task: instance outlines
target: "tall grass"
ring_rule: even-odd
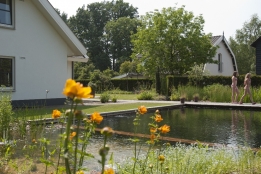
[[[186,100],[189,101],[193,100],[193,95],[195,94],[199,94],[199,98],[201,101],[220,102],[231,102],[231,96],[232,92],[230,86],[226,86],[219,84],[212,84],[214,85],[209,85],[202,88],[197,87],[188,85],[184,86],[179,86],[176,90],[174,87],[171,91],[171,97],[169,97],[173,100],[179,100],[180,96],[185,94],[186,96]],[[261,102],[261,88],[253,87],[251,90],[253,96],[253,100],[256,102]],[[242,96],[244,92],[244,88],[243,87],[239,87],[239,91],[238,100],[239,101]],[[251,102],[248,94],[244,99],[242,102],[247,103]]]
[[[197,145],[190,145],[178,144],[175,146],[167,146],[160,152],[165,158],[164,162],[162,163],[157,159],[159,150],[155,150],[150,152],[148,159],[148,167],[144,174],[148,174],[153,173],[157,174],[166,173],[182,173],[191,174],[200,173],[204,174],[217,173],[231,173],[244,174],[261,173],[261,166],[260,164],[261,156],[260,152],[254,153],[250,148],[230,149],[224,147],[216,148],[210,148],[206,146],[202,146],[200,143]],[[132,164],[130,159],[126,159],[124,162],[118,165],[119,171],[120,174],[130,174]],[[138,164],[136,171],[140,170]],[[144,159],[145,160],[145,156],[140,162],[141,164]]]

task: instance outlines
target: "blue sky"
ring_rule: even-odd
[[[193,12],[197,16],[202,13],[204,20],[205,18],[204,31],[206,33],[210,33],[210,32],[214,35],[222,35],[224,30],[225,36],[228,40],[230,36],[234,37],[237,29],[241,29],[244,23],[249,21],[253,14],[258,14],[260,21],[261,19],[261,0],[122,0],[138,8],[139,15],[143,15],[147,12],[154,11],[154,9],[160,10],[165,7],[180,7],[185,4],[185,10]],[[66,13],[70,16],[75,15],[78,8],[91,3],[96,2],[102,2],[103,0],[99,1],[95,0],[48,0],[53,6],[61,11]]]

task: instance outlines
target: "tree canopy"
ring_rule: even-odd
[[[78,9],[76,15],[71,17],[68,21],[68,25],[81,42],[85,45],[90,62],[94,64],[95,68],[101,71],[111,67],[111,58],[118,59],[121,57],[130,57],[131,53],[129,50],[131,50],[130,46],[127,42],[133,30],[136,31],[131,20],[137,16],[137,9],[122,0],[110,1],[112,2],[107,1],[99,2],[88,4],[86,8],[84,6]],[[125,50],[126,51],[121,53],[124,55],[114,54],[114,50],[118,52]],[[115,32],[116,29],[118,31],[114,34],[118,34],[119,36],[109,34]],[[124,25],[120,28],[119,25]],[[115,22],[107,23],[111,21]]]
[[[136,60],[136,55],[142,55],[141,58],[145,71],[150,74],[157,72],[158,68],[161,73],[176,74],[182,74],[188,71],[195,63],[199,64],[204,63],[214,63],[213,58],[216,52],[216,47],[213,47],[210,41],[212,35],[203,33],[204,20],[202,15],[195,17],[192,12],[185,11],[184,6],[179,8],[173,7],[167,8],[163,8],[161,12],[155,11],[147,14],[141,18],[141,27],[138,28],[138,32],[132,36],[132,40],[134,47],[132,58]]]
[[[256,65],[255,58],[255,48],[254,48],[250,46],[257,38],[261,36],[261,21],[258,16],[257,14],[254,14],[249,21],[244,23],[242,29],[240,29],[236,30],[235,39],[231,37],[230,38],[229,40],[231,49],[232,49],[236,58],[239,73],[241,74],[245,74],[249,72],[254,73],[255,73],[255,63]]]

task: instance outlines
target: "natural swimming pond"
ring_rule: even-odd
[[[222,144],[234,147],[237,146],[248,146],[254,148],[259,148],[261,145],[261,111],[238,110],[234,110],[198,108],[184,108],[178,109],[164,110],[160,111],[163,120],[160,125],[166,124],[170,126],[170,132],[165,136],[196,141]],[[99,127],[108,126],[118,131],[133,132],[133,120],[135,116],[135,112],[133,115],[121,115],[110,117],[106,117]],[[151,121],[151,116],[153,116],[153,113],[149,113],[141,116],[140,126],[138,126],[138,133],[149,134],[149,129],[148,125]]]

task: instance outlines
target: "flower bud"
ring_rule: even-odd
[[[101,135],[102,134],[106,136],[112,136],[113,132],[114,133],[112,128],[108,127],[104,127],[101,131]]]

